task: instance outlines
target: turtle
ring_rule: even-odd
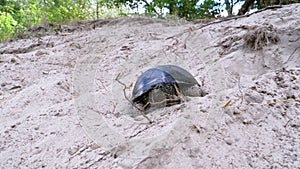
[[[196,79],[186,70],[178,66],[172,65],[159,65],[149,69],[140,75],[135,84],[132,92],[132,96],[131,100],[134,105],[141,110],[147,110],[154,105],[159,107],[164,106],[170,106],[181,103],[185,100],[183,96],[204,96],[204,93]]]

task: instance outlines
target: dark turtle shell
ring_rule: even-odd
[[[199,86],[198,82],[197,81],[189,72],[182,68],[174,65],[159,65],[161,66],[157,66],[156,68],[161,70],[167,73],[173,77],[178,85],[179,89],[182,94],[186,96],[190,96],[191,95],[188,91],[188,89],[194,86]]]
[[[158,88],[162,88],[166,89],[167,86],[169,86],[171,92],[168,94],[174,94],[175,90],[171,86],[176,83],[176,80],[168,73],[162,70],[155,68],[151,68],[142,74],[138,79],[134,87],[132,95],[132,100],[135,104],[135,102],[140,102],[143,104],[148,101],[144,101],[145,98],[142,98],[143,95],[147,95],[151,90]],[[168,91],[164,91],[167,93],[168,93]]]
[[[173,99],[177,97],[172,97],[178,95],[175,88],[177,86],[180,92],[184,95],[189,96],[188,89],[194,86],[200,86],[196,80],[189,72],[184,69],[177,66],[171,65],[160,65],[150,69],[143,73],[138,79],[134,87],[132,94],[132,100],[134,104],[141,104],[142,106],[146,105],[149,101],[149,99],[151,92],[157,89],[164,93],[163,97],[167,99]],[[156,92],[152,92],[155,94]]]

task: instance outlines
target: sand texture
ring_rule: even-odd
[[[193,23],[136,17],[101,20],[79,23],[63,27],[57,32],[40,28],[30,30],[25,34],[28,38],[0,43],[0,169],[19,168],[150,168],[164,169],[185,168],[299,168],[300,162],[300,4],[294,4],[264,11],[245,17],[223,21],[219,20],[200,20]],[[122,85],[115,80],[116,76],[126,86],[125,95],[130,98],[134,83],[143,72],[155,65],[171,64],[181,66],[192,74],[207,94],[203,97],[187,97],[186,102],[169,107],[154,109],[147,113],[147,117],[154,122],[150,124],[125,98]]]

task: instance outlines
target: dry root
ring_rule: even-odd
[[[275,44],[280,40],[276,30],[273,26],[274,25],[265,25],[267,26],[257,27],[253,30],[250,31],[243,36],[244,42],[245,40],[245,45],[249,48],[256,50],[261,50],[262,48],[271,44]]]

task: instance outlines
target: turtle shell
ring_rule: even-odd
[[[177,84],[181,93],[186,96],[194,96],[192,95],[194,94],[189,92],[191,88],[196,87],[200,87],[200,86],[197,81],[193,76],[193,75],[189,73],[189,72],[182,68],[174,65],[160,65],[155,68],[159,69],[172,76]]]
[[[141,100],[143,95],[145,95],[155,88],[166,88],[168,85],[170,89],[171,87],[175,82],[176,84],[176,80],[168,73],[162,70],[155,68],[151,68],[142,74],[138,79],[134,87],[132,95],[132,101],[135,102],[143,102],[145,101]],[[173,93],[168,93],[171,94],[175,94]],[[173,90],[172,88],[171,91]]]
[[[175,84],[181,93],[186,96],[194,96],[195,90],[189,90],[194,88],[192,87],[199,87],[199,85],[195,78],[186,70],[177,66],[171,65],[160,65],[152,68],[143,73],[138,79],[134,87],[132,94],[132,101],[136,104],[140,104],[144,105],[148,103],[149,99],[149,93],[159,88],[165,94],[165,98],[171,98],[177,95],[175,88]]]

